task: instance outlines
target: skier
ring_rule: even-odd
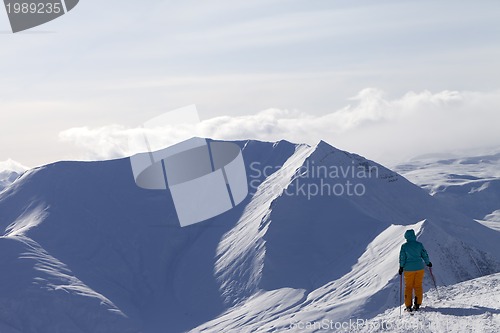
[[[413,229],[410,229],[405,232],[404,237],[408,241],[401,246],[399,258],[400,265],[399,274],[400,275],[404,272],[405,287],[404,298],[406,309],[409,312],[418,310],[422,303],[423,295],[423,291],[422,284],[424,276],[424,262],[428,267],[432,267],[432,263],[429,261],[429,257],[422,243],[418,242]],[[412,309],[412,298],[413,290],[415,293],[414,303]]]

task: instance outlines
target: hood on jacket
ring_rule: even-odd
[[[416,240],[416,236],[414,230],[412,229],[410,229],[406,231],[404,235],[405,239],[407,239],[407,241],[414,241]]]

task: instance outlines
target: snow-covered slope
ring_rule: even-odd
[[[434,288],[425,294],[426,305],[421,311],[412,316],[404,313],[400,319],[400,311],[398,307],[389,309],[383,313],[360,323],[358,332],[420,332],[424,333],[445,332],[472,332],[495,333],[500,331],[500,274],[494,274],[446,287],[440,287],[437,292]]]
[[[473,154],[465,157],[449,156],[429,156],[425,158],[418,158],[406,164],[397,166],[395,169],[416,184],[422,187],[435,197],[453,208],[493,229],[500,230],[500,153],[498,149],[492,151],[488,154]]]
[[[500,271],[500,234],[451,208],[396,173],[354,154],[341,151],[323,142],[311,147],[282,141],[275,143],[244,141],[238,143],[242,148],[252,195],[236,208],[211,220],[184,228],[179,226],[169,191],[140,190],[135,184],[128,159],[99,162],[61,162],[28,171],[0,194],[0,269],[2,273],[0,290],[0,324],[14,332],[113,332],[250,331],[268,331],[287,327],[298,320],[370,318],[397,304],[397,254],[407,228],[413,227],[429,250],[439,284],[451,284]]]
[[[132,331],[135,326],[146,332],[178,332],[195,326],[215,316],[224,309],[219,292],[219,287],[213,275],[216,248],[223,234],[238,218],[244,205],[205,223],[186,228],[180,228],[169,192],[142,190],[135,185],[128,159],[103,162],[61,162],[28,171],[17,181],[0,194],[0,228],[3,236],[0,240],[7,248],[19,243],[8,239],[19,235],[37,243],[41,249],[70,271],[72,280],[81,281],[90,291],[82,294],[75,288],[64,288],[73,298],[100,302],[100,294],[110,301],[112,308],[118,308],[125,316],[116,320],[125,320]],[[21,307],[11,308],[12,296],[0,300],[0,305],[11,309],[3,316],[0,312],[0,323],[20,329],[18,323],[23,322],[22,333],[35,332],[39,329],[38,304],[48,302],[54,292],[41,288],[36,301],[21,302]],[[275,144],[252,142],[245,143],[245,149],[251,158],[255,158],[263,165],[282,165],[295,151],[295,145],[283,141]],[[93,328],[72,328],[61,326],[75,312],[81,314],[73,320],[86,320],[88,313],[75,302],[73,307],[69,305],[53,311],[51,332],[96,332]],[[6,280],[16,280],[16,273],[12,264],[18,261],[24,263],[26,259],[17,253],[24,250],[0,251],[0,270]],[[43,259],[39,264],[35,259],[25,281],[37,281],[44,278]],[[61,285],[68,285],[61,272],[54,275]],[[0,295],[8,295],[9,284],[1,284]],[[44,212],[41,218],[31,218],[40,210]]]

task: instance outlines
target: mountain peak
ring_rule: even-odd
[[[345,151],[334,146],[323,140],[320,140],[315,146],[315,151],[331,154],[338,152],[342,153],[346,156],[350,157],[351,158],[355,157],[359,157],[358,155]]]
[[[136,185],[127,159],[93,162],[60,162],[30,171],[0,194],[0,260],[3,264],[0,276],[0,305],[15,315],[0,317],[0,332],[13,326],[16,332],[35,332],[22,327],[36,327],[50,310],[52,320],[42,331],[55,331],[63,322],[65,332],[82,332],[80,328],[72,328],[75,323],[88,323],[83,329],[90,332],[164,332],[166,326],[170,332],[257,331],[279,329],[299,321],[312,322],[317,315],[339,322],[349,317],[372,316],[392,307],[397,297],[398,252],[407,228],[414,228],[431,256],[439,286],[500,271],[500,251],[497,232],[461,215],[396,173],[358,155],[340,150],[321,140],[315,147],[286,141],[268,142],[246,140],[234,142],[242,148],[250,195],[232,210],[199,224],[183,228],[179,226],[171,192],[140,189]]]

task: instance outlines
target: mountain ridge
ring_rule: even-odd
[[[439,282],[452,283],[486,274],[483,265],[500,272],[496,245],[481,244],[481,239],[498,239],[487,228],[442,205],[423,190],[396,173],[376,163],[321,142],[315,146],[297,145],[284,141],[271,143],[247,140],[234,142],[242,148],[250,185],[256,187],[240,206],[208,221],[181,229],[168,191],[152,191],[140,189],[135,185],[128,159],[94,162],[59,162],[28,171],[0,195],[0,230],[4,230],[0,239],[2,244],[14,236],[13,230],[34,241],[49,255],[69,269],[74,279],[74,288],[66,288],[77,305],[79,297],[77,279],[95,293],[90,298],[106,297],[123,315],[117,325],[128,325],[138,332],[158,332],[167,326],[171,332],[197,330],[214,324],[212,330],[220,329],[217,318],[228,318],[238,325],[237,313],[242,307],[261,304],[260,313],[267,309],[279,309],[281,320],[271,318],[261,324],[276,325],[294,317],[308,318],[310,313],[339,319],[354,315],[369,316],[380,310],[371,300],[388,307],[395,295],[397,259],[394,254],[402,240],[403,230],[409,226],[422,227],[419,237],[429,248]],[[344,178],[309,177],[312,166],[324,167],[341,166],[365,170],[370,166],[377,166],[377,177],[360,178],[351,174]],[[346,181],[361,183],[367,191],[362,195],[304,195],[296,189],[345,185]],[[442,272],[446,258],[445,247],[433,246],[441,241],[431,236],[436,234],[450,237],[446,244],[468,257],[461,272]],[[22,219],[38,209],[47,215],[36,223],[34,218]],[[36,281],[39,274],[36,258],[28,277]],[[381,263],[365,264],[374,252],[383,257]],[[369,270],[378,270],[378,281],[374,286],[369,279]],[[359,295],[348,288],[354,277],[359,285]],[[248,318],[243,330],[256,324],[258,317]],[[0,322],[18,325],[7,317],[0,317]],[[48,291],[37,295],[42,299],[53,294]],[[264,302],[267,297],[281,303]],[[67,321],[62,309],[60,321]],[[9,266],[3,266],[2,271],[10,271]],[[455,224],[461,230],[451,230]],[[72,311],[70,302],[67,311]],[[478,239],[470,236],[471,231]]]

